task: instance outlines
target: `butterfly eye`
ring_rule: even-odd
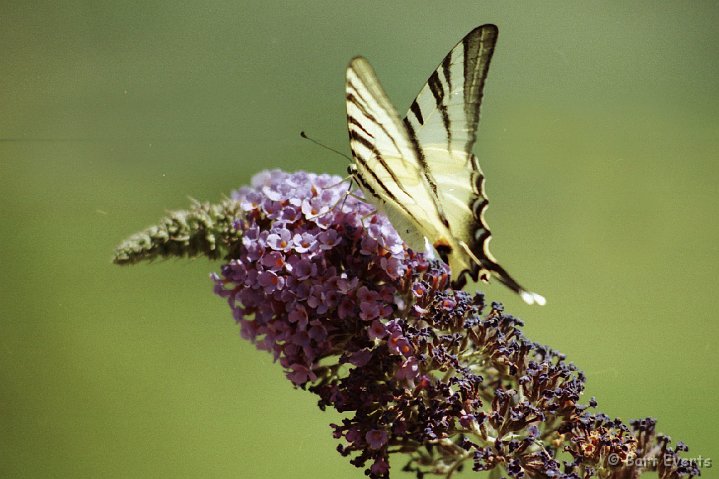
[[[350,175],[354,176],[357,171],[357,168],[355,164],[351,164],[347,166],[347,173]]]

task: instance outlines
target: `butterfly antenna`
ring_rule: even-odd
[[[301,137],[310,141],[323,148],[333,152],[341,156],[342,156],[351,162],[354,161],[349,156],[343,153],[316,140],[306,135],[305,131],[301,131],[300,134]]]

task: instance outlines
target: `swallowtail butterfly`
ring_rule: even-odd
[[[483,216],[489,202],[484,191],[484,177],[477,158],[472,152],[478,126],[483,89],[498,34],[496,25],[487,24],[477,27],[465,36],[448,54],[430,77],[402,121],[392,105],[368,61],[361,57],[353,58],[347,70],[346,97],[349,137],[354,162],[350,167],[350,173],[370,202],[387,215],[408,246],[417,251],[423,251],[428,243],[451,268],[454,287],[461,288],[466,284],[467,276],[488,282],[492,275],[519,295],[528,304],[545,304],[545,297],[522,288],[494,258],[489,250],[491,234]]]

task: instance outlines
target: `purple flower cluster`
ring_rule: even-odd
[[[382,322],[404,306],[408,273],[424,268],[422,257],[407,251],[399,237],[385,217],[373,214],[373,208],[353,196],[346,195],[346,185],[340,177],[302,173],[289,174],[275,170],[254,176],[251,187],[240,188],[231,197],[239,203],[243,216],[237,219],[236,228],[242,231],[242,238],[228,264],[223,266],[220,275],[213,275],[216,293],[228,300],[244,337],[252,341],[261,349],[270,351],[285,369],[290,380],[298,386],[314,380],[327,369],[319,366],[319,360],[334,355],[342,355],[355,366],[363,362],[374,341],[387,337],[399,355],[408,353],[400,328],[395,324]]]
[[[688,449],[681,441],[672,448],[670,438],[656,433],[654,420],[649,418],[626,423],[592,411],[598,405],[592,397],[587,406],[579,403],[584,387],[585,375],[559,353],[525,338],[521,321],[506,313],[497,302],[487,306],[483,296],[451,289],[448,266],[408,249],[385,217],[354,195],[349,195],[340,177],[272,171],[256,175],[251,184],[218,205],[196,203],[191,210],[174,212],[159,224],[134,235],[116,249],[116,263],[129,264],[161,257],[203,255],[227,259],[219,274],[212,274],[216,293],[228,301],[243,336],[274,355],[292,383],[318,395],[320,409],[330,407],[345,415],[343,421],[332,425],[335,437],[343,442],[337,449],[372,479],[389,478],[391,454],[408,458],[404,468],[421,478],[429,474],[450,477],[459,470],[490,471],[513,478],[634,479],[651,470],[663,479],[687,479],[700,475],[698,463],[679,457]]]
[[[230,252],[220,275],[214,275],[215,291],[229,302],[244,337],[274,354],[292,382],[318,395],[320,408],[330,407],[349,415],[339,424],[332,424],[335,438],[345,441],[337,449],[372,478],[389,478],[390,453],[404,453],[409,459],[404,470],[449,477],[469,464],[475,472],[501,468],[511,478],[633,478],[648,470],[658,471],[661,478],[688,478],[700,474],[696,465],[677,456],[686,447],[668,448],[668,438],[655,434],[653,419],[632,422],[632,428],[588,409],[597,406],[593,398],[588,406],[577,403],[584,389],[584,375],[561,354],[528,340],[521,332],[522,323],[494,302],[485,314],[485,297],[449,289],[449,271],[444,263],[429,260],[407,248],[384,216],[374,214],[373,208],[338,186],[340,177],[273,171],[255,176],[251,187],[238,190],[233,196],[243,213],[235,225],[242,238]],[[659,455],[677,460],[660,462]]]

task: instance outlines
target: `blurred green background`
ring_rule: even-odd
[[[348,478],[364,476],[337,454],[328,424],[338,417],[317,410],[314,396],[293,388],[269,357],[241,339],[225,303],[213,295],[208,273],[219,267],[201,259],[119,268],[110,263],[113,247],[132,233],[158,220],[166,210],[187,207],[189,197],[216,201],[265,167],[344,173],[346,161],[299,138],[300,129],[347,152],[343,86],[345,66],[354,54],[368,56],[401,113],[443,56],[471,27],[490,22],[500,25],[500,37],[487,84],[477,151],[487,177],[494,253],[523,283],[548,297],[547,307],[529,307],[494,283],[484,290],[526,321],[528,336],[565,352],[588,374],[588,395],[597,395],[601,411],[626,419],[648,415],[659,417],[659,429],[690,444],[690,454],[719,459],[717,443],[717,308],[719,132],[719,4],[712,2],[409,2],[169,2],[5,2],[0,3],[0,267],[0,477],[157,477]]]

